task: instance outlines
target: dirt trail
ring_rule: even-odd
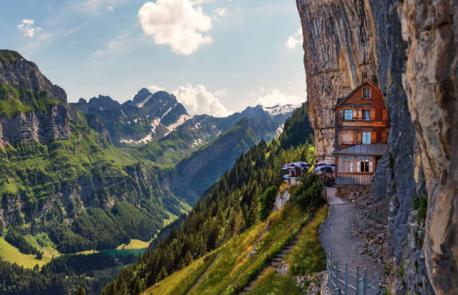
[[[335,188],[327,187],[326,189],[329,206],[329,215],[325,221],[320,227],[320,243],[327,253],[331,253],[334,259],[338,261],[342,266],[346,261],[351,269],[356,269],[356,266],[359,266],[361,270],[367,270],[369,278],[374,280],[380,277],[383,270],[383,266],[376,262],[370,256],[363,254],[364,250],[364,241],[358,238],[354,235],[352,230],[355,216],[357,216],[358,210],[353,203],[344,201],[336,195],[337,191]]]

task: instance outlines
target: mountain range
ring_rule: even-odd
[[[223,118],[206,115],[191,116],[173,94],[162,91],[153,93],[143,88],[130,100],[122,104],[106,95],[68,104],[65,91],[48,80],[34,63],[26,60],[16,51],[0,50],[0,192],[2,204],[0,211],[0,228],[6,240],[24,252],[27,247],[33,253],[40,253],[49,259],[53,255],[45,249],[52,248],[61,253],[73,253],[84,250],[113,248],[132,239],[150,240],[168,223],[189,211],[199,198],[226,170],[230,169],[239,156],[261,140],[271,140],[277,136],[284,122],[291,114],[293,106],[266,108],[255,106]],[[25,237],[19,242],[7,237],[8,233]]]

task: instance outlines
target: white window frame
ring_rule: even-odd
[[[353,110],[349,109],[344,109],[343,111],[344,119],[345,121],[349,121],[353,120]],[[346,115],[350,114],[349,115],[349,116]]]
[[[364,159],[366,160],[359,160],[357,163],[357,172],[360,173],[369,173],[371,172],[371,168],[370,161],[369,159]],[[361,166],[362,168],[364,162],[365,165],[364,166],[368,165],[367,166],[367,171],[362,171]]]
[[[372,144],[371,140],[372,136],[372,132],[367,131],[363,131],[362,134],[362,144]]]

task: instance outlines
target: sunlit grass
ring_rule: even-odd
[[[2,238],[0,236],[0,258],[6,261],[17,264],[26,268],[32,269],[36,266],[41,267],[46,264],[50,262],[52,257],[48,255],[43,255],[43,259],[37,259],[35,255],[25,254],[21,253],[17,248],[10,244]]]
[[[119,245],[116,249],[121,250],[129,250],[140,249],[144,249],[149,247],[150,241],[144,241],[136,239],[131,239],[128,244],[123,244]]]
[[[252,295],[259,295],[270,294],[274,295],[291,294],[306,294],[296,283],[295,277],[310,274],[324,270],[325,266],[325,254],[319,243],[318,234],[318,228],[325,219],[327,215],[327,207],[322,207],[315,215],[309,224],[301,231],[297,242],[285,259],[290,266],[289,271],[286,275],[280,275],[274,268],[270,267],[264,269],[258,278],[252,290],[247,294]]]
[[[283,248],[296,234],[305,222],[309,220],[309,216],[296,206],[289,206],[283,210],[272,213],[267,220],[258,224],[242,234],[233,238],[215,251],[214,261],[204,267],[204,260],[200,258],[181,270],[172,274],[148,290],[146,294],[216,294],[233,294],[242,288],[255,277],[262,270],[266,267],[271,258]]]

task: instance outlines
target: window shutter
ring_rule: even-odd
[[[371,132],[371,144],[373,144],[377,142],[377,141],[376,134],[377,136],[376,132]]]
[[[362,142],[362,132],[360,131],[355,132],[357,133],[356,136],[356,142],[357,144],[361,144]]]

